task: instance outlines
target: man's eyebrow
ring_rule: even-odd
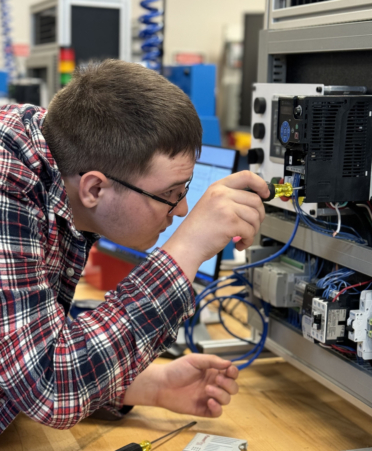
[[[191,178],[187,178],[186,180],[175,182],[171,185],[168,187],[162,190],[165,191],[166,191],[173,188],[174,187],[178,186],[179,185],[183,185],[187,183],[190,179]]]

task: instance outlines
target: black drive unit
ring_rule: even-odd
[[[278,138],[287,150],[285,154],[285,176],[291,176],[295,173],[301,173],[303,177],[305,202],[335,202],[368,201],[370,197],[371,172],[372,134],[372,96],[296,96],[292,97],[279,97],[279,105]]]

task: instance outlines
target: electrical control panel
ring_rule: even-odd
[[[278,125],[278,107],[279,97],[296,94],[297,95],[322,95],[324,90],[324,85],[320,84],[294,84],[272,83],[256,83],[253,85],[252,108],[252,137],[251,148],[248,154],[248,158],[250,170],[261,176],[264,180],[269,182],[274,179],[277,184],[284,176],[285,146],[279,141],[277,133]],[[277,197],[268,203],[272,205],[287,210],[294,211],[291,201],[286,202]],[[303,207],[306,212],[314,211],[312,215],[316,216],[317,204],[306,204]]]
[[[281,143],[286,149],[284,160],[285,172],[285,181],[291,181],[294,174],[301,174],[303,188],[299,195],[304,197],[304,203],[319,203],[368,202],[371,195],[372,124],[372,96],[359,95],[355,96],[326,96],[301,96],[279,97],[277,135]]]

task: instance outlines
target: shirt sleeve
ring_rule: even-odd
[[[58,302],[58,293],[49,282],[48,273],[47,236],[42,226],[38,211],[33,211],[21,197],[2,192],[0,198],[0,388],[17,407],[34,420],[52,427],[62,429],[69,428],[102,406],[113,401],[119,406],[123,404],[126,389],[140,372],[175,340],[180,324],[194,313],[194,299],[191,284],[173,259],[164,251],[156,250],[111,292],[107,293],[105,301],[95,310],[86,312],[70,323],[66,319],[64,309]]]

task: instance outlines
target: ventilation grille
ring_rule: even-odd
[[[34,15],[34,41],[35,45],[54,43],[56,42],[56,7],[53,7],[35,14]]]
[[[344,103],[343,101],[317,101],[312,104],[312,128],[310,131],[310,141],[309,143],[310,157],[313,161],[317,160],[328,161],[332,161],[334,148],[334,141],[337,115],[339,110]]]
[[[291,0],[290,5],[291,7],[296,6],[311,4],[318,3],[326,1],[332,1],[330,0]]]
[[[368,175],[366,150],[367,142],[367,125],[369,110],[368,105],[364,102],[357,102],[350,111],[348,116],[346,129],[345,150],[342,176],[351,178],[364,176]]]
[[[276,55],[278,56],[272,56],[272,82],[275,83],[285,83],[286,81],[286,60],[285,56]]]

